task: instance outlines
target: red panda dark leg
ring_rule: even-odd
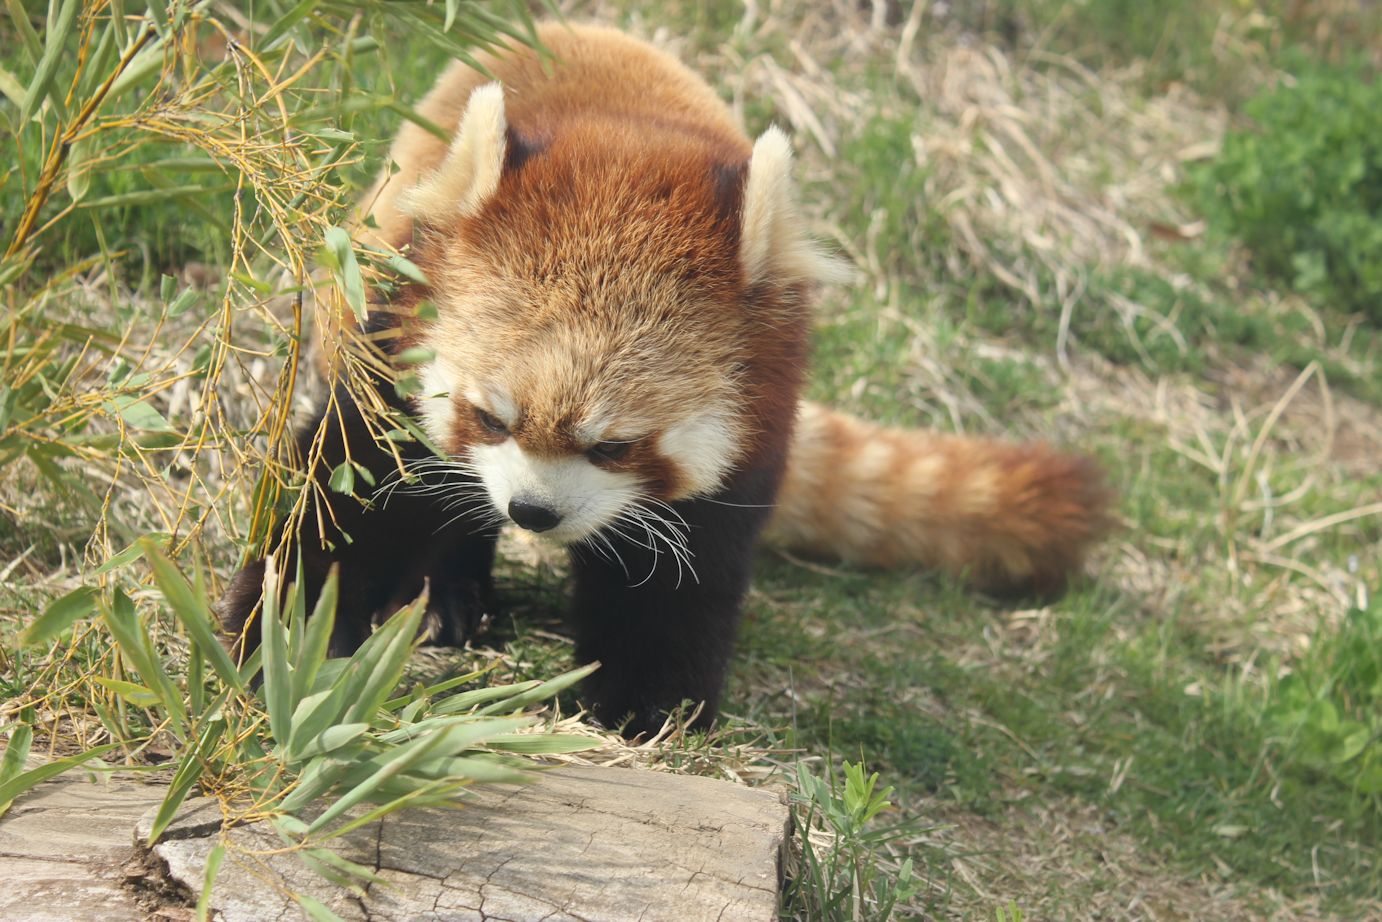
[[[348,456],[369,470],[377,486],[371,488],[358,476],[355,487],[365,500],[324,490],[333,516],[323,514],[324,534],[315,515],[307,515],[296,538],[297,545],[284,570],[285,582],[296,571],[300,554],[309,610],[313,606],[331,566],[339,563],[340,592],[330,653],[335,656],[349,655],[368,637],[376,615],[385,615],[419,595],[426,579],[432,586],[433,641],[457,645],[479,620],[489,590],[496,532],[468,518],[454,518],[443,494],[389,487],[397,464],[390,452],[376,445],[350,393],[342,386],[335,392],[338,412],[322,413],[299,433],[297,457],[305,457],[318,432],[325,426],[323,456],[315,474],[324,488],[332,470]],[[259,626],[250,619],[261,601],[264,565],[261,559],[246,566],[232,580],[217,607],[223,631],[233,641],[240,637],[246,653],[258,645]],[[405,445],[405,460],[421,460],[431,456],[421,445]]]
[[[612,546],[601,546],[603,555],[586,546],[571,551],[576,590],[572,618],[577,634],[576,658],[581,662],[601,661],[602,666],[587,681],[585,692],[595,715],[609,727],[624,725],[624,734],[654,733],[661,727],[667,712],[686,700],[705,704],[695,726],[708,727],[716,715],[745,595],[752,573],[754,551],[780,476],[763,470],[741,473],[717,496],[672,504],[685,522],[690,561],[680,565],[665,544],[621,525],[626,537],[606,534]]]

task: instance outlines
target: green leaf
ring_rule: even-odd
[[[344,922],[341,918],[317,900],[306,894],[292,893],[292,897],[299,905],[307,916],[316,922]]]
[[[280,809],[290,814],[307,806],[326,793],[346,775],[353,765],[326,755],[310,761],[298,776],[295,784],[279,804]],[[304,823],[299,835],[306,835],[307,829]]]
[[[532,689],[505,700],[499,701],[477,711],[477,715],[487,715],[501,710],[512,711],[550,698],[571,687],[595,671],[601,665],[597,662],[570,671],[553,679],[541,683]]]
[[[22,85],[12,72],[0,66],[0,94],[9,100],[15,106],[21,105],[25,94],[25,90]]]
[[[398,796],[335,828],[320,838],[329,839],[346,835],[355,829],[373,822],[406,807],[421,806],[441,800],[446,801],[454,800],[457,794],[471,784],[469,779],[445,779],[422,781],[415,787],[402,793]]]
[[[330,640],[334,627],[339,587],[339,569],[337,565],[333,565],[320,592],[312,615],[308,620],[302,648],[296,652],[293,697],[299,703],[311,692],[321,667],[326,662]]]
[[[285,629],[278,610],[278,580],[272,577],[266,581],[263,606],[260,616],[263,675],[261,695],[267,706],[271,732],[280,745],[284,744],[290,737],[293,682],[288,659],[289,653]]]
[[[168,316],[176,318],[182,315],[198,300],[199,294],[195,288],[189,287],[180,292],[168,307]]]
[[[425,609],[424,600],[420,599],[393,614],[361,647],[351,659],[365,666],[365,682],[353,697],[345,718],[345,722],[368,721],[381,708],[397,684],[408,659],[418,642],[418,631]]]
[[[439,750],[443,753],[454,752],[472,745],[491,735],[506,733],[526,724],[526,719],[469,722],[449,727],[405,744],[392,751],[372,759],[367,765],[375,769],[366,778],[341,796],[309,825],[309,831],[314,832],[322,829],[357,804],[365,800],[386,781],[396,777],[418,763],[427,759]]]
[[[498,699],[510,699],[536,688],[541,685],[541,680],[530,680],[520,683],[476,689],[456,694],[437,703],[432,710],[434,714],[452,714],[463,711],[467,711],[486,703]]]
[[[432,698],[459,686],[476,680],[484,675],[492,666],[453,677],[432,685],[388,701],[383,707],[387,710],[397,710],[421,698]],[[532,685],[539,684],[533,680]]]
[[[393,254],[386,261],[386,265],[394,272],[418,284],[424,285],[428,284],[426,277],[422,270],[415,264],[401,255]]]
[[[0,815],[7,811],[14,799],[44,781],[116,749],[119,745],[113,743],[99,746],[80,754],[53,761],[13,777],[0,783]]]
[[[153,648],[152,642],[137,615],[133,603],[123,591],[117,587],[109,604],[101,602],[102,617],[125,658],[157,694],[170,722],[170,731],[180,740],[184,740],[187,714],[183,699],[167,674]]]
[[[326,230],[325,239],[327,249],[331,256],[328,261],[341,287],[347,303],[362,326],[367,322],[363,280],[348,232],[339,227],[333,227]]]
[[[160,702],[160,696],[151,689],[136,683],[100,676],[92,676],[95,682],[113,692],[136,707],[145,708],[152,708]]]
[[[414,346],[403,350],[398,354],[396,361],[401,364],[422,364],[433,361],[436,357],[436,351],[428,347]]]
[[[286,13],[277,17],[263,39],[263,47],[271,47],[314,10],[320,0],[302,0]]]
[[[3,757],[0,761],[0,784],[7,783],[22,774],[26,761],[31,750],[32,738],[32,727],[26,722],[13,725]]]
[[[59,635],[78,621],[91,615],[96,609],[96,589],[92,587],[82,587],[70,592],[49,604],[43,613],[26,627],[20,637],[20,646],[36,646],[46,643]]]
[[[331,726],[312,739],[305,742],[301,749],[292,753],[292,761],[297,762],[303,761],[336,751],[357,739],[370,729],[368,723],[350,723]]]
[[[29,14],[21,0],[7,0],[7,5],[12,22],[23,41],[23,47],[31,63],[40,60],[43,49],[43,43],[29,21]],[[17,99],[15,105],[21,104]]]
[[[355,479],[355,472],[352,464],[348,461],[343,461],[334,468],[329,478],[328,485],[331,490],[338,493],[349,495],[353,494]]]
[[[56,18],[45,37],[42,56],[27,90],[20,110],[19,123],[21,127],[27,123],[45,97],[50,99],[61,117],[66,118],[66,111],[60,92],[50,92],[60,64],[71,51],[66,46],[76,19],[77,12],[81,5],[80,0],[63,0]]]
[[[107,410],[121,417],[129,427],[136,429],[162,431],[167,431],[172,428],[162,414],[142,399],[128,394],[117,394],[104,404]]]
[[[188,184],[166,188],[146,189],[85,200],[78,205],[83,209],[103,209],[121,207],[133,207],[167,203],[171,201],[203,199],[209,195],[233,191],[235,187],[231,184],[208,185],[196,184]]]
[[[194,910],[196,922],[207,922],[210,918],[210,904],[215,880],[218,874],[226,853],[224,845],[217,843],[207,856],[203,879],[203,885]]]
[[[113,571],[129,564],[143,555],[143,549],[137,540],[112,556],[91,572],[91,576],[99,576]],[[167,533],[157,532],[145,534],[144,538],[161,544],[165,543],[171,538]]]
[[[89,161],[93,146],[94,136],[88,135],[73,142],[69,149],[67,165],[68,170],[66,184],[68,192],[74,202],[80,202],[90,189],[91,177]]]
[[[156,812],[147,841],[149,845],[156,844],[201,776],[210,753],[217,748],[225,734],[227,724],[224,719],[218,718],[206,724],[198,738],[196,745],[186,752],[180,762],[171,781],[168,792]],[[224,692],[220,699],[222,704],[225,699]]]
[[[596,738],[571,734],[542,733],[508,734],[489,738],[486,743],[490,748],[514,753],[529,754],[553,754],[585,751],[602,745],[602,741]]]
[[[174,615],[196,642],[200,644],[210,664],[227,687],[242,692],[244,688],[239,671],[220,642],[213,624],[212,614],[204,596],[196,592],[173,563],[158,548],[154,542],[146,538],[140,542],[153,571],[156,583],[171,607]]]

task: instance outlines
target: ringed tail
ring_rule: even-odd
[[[1110,530],[1110,492],[1101,469],[1090,457],[1060,452],[1040,443],[1022,443],[879,426],[812,403],[802,402],[785,475],[768,532],[769,539],[790,549],[881,567],[920,565],[962,577],[976,588],[998,594],[1057,594],[1082,567],[1086,550]]]

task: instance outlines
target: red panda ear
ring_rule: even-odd
[[[740,255],[747,282],[750,286],[764,282],[790,283],[847,281],[852,274],[848,266],[822,253],[803,229],[803,222],[795,198],[791,176],[792,153],[789,138],[775,126],[768,129],[754,144],[744,191],[741,224]]]
[[[401,196],[398,207],[422,223],[442,223],[456,218],[474,216],[497,189],[505,160],[506,124],[503,90],[497,82],[473,90],[442,165]]]

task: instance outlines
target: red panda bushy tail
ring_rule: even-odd
[[[1090,458],[1059,452],[1038,443],[1019,444],[989,439],[883,427],[810,403],[801,405],[785,477],[768,533],[769,540],[791,548],[876,566],[920,565],[962,575],[978,588],[999,592],[1055,593],[1081,565],[1087,548],[1110,530],[1109,495],[1101,469]]]

